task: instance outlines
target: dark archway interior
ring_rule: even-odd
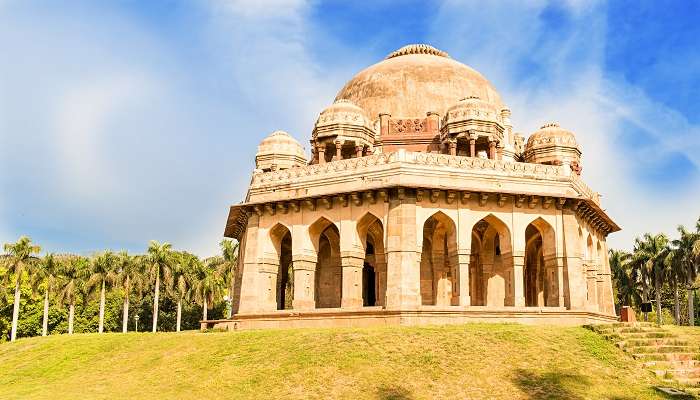
[[[288,231],[281,241],[279,268],[277,278],[277,298],[277,310],[292,309],[293,290],[291,277],[293,276],[291,258],[291,247],[292,243],[291,239],[291,235]]]

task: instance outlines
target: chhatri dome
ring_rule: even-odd
[[[306,165],[306,159],[303,147],[292,137],[286,132],[279,130],[274,132],[264,139],[259,144],[255,159],[256,161],[256,168],[264,171],[277,170],[281,170]]]
[[[382,326],[396,324],[449,324],[476,321],[578,325],[616,321],[606,237],[619,229],[601,205],[599,196],[581,179],[581,152],[573,133],[553,123],[546,124],[527,139],[515,133],[510,112],[490,82],[479,73],[430,45],[407,45],[352,77],[329,105],[319,111],[310,135],[311,157],[308,161],[301,145],[285,132],[275,131],[260,143],[245,201],[231,206],[223,235],[240,241],[240,250],[235,279],[231,319],[202,321],[202,328],[245,329],[295,327]]]
[[[369,67],[355,75],[337,94],[336,99],[348,99],[363,109],[372,120],[376,119],[380,113],[389,113],[395,118],[424,117],[428,111],[444,115],[446,110],[461,99],[471,96],[477,97],[492,104],[500,111],[503,107],[499,94],[488,80],[474,69],[451,58],[447,53],[425,44],[412,44],[391,53],[382,61]]]

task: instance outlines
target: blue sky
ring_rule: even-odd
[[[250,178],[256,144],[273,130],[284,129],[306,145],[316,116],[350,77],[404,44],[426,42],[448,52],[452,57],[475,68],[491,80],[513,112],[515,130],[527,135],[551,119],[574,131],[584,151],[584,180],[603,195],[603,205],[625,230],[608,238],[613,246],[629,248],[634,237],[646,231],[673,231],[678,223],[691,225],[700,215],[700,48],[697,44],[700,3],[684,1],[546,2],[395,1],[351,2],[221,0],[161,1],[62,1],[0,0],[0,242],[9,242],[26,233],[50,251],[87,253],[104,248],[142,252],[149,239],[163,240],[205,256],[217,251],[229,205],[241,201]]]

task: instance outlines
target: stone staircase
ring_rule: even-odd
[[[636,323],[620,323],[586,326],[590,329],[602,335],[607,339],[613,341],[619,347],[636,359],[641,361],[644,367],[650,370],[666,382],[681,384],[689,393],[700,394],[700,347],[681,338],[677,335],[651,323],[638,322]]]

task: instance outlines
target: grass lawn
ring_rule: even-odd
[[[472,324],[446,327],[397,327],[354,329],[277,330],[223,333],[168,333],[92,334],[24,339],[0,345],[0,399],[63,399],[146,398],[150,399],[213,398],[257,399],[262,398],[426,399],[433,398],[508,399],[651,399],[664,398],[652,387],[661,383],[628,356],[598,335],[583,328],[535,327],[510,324]]]

